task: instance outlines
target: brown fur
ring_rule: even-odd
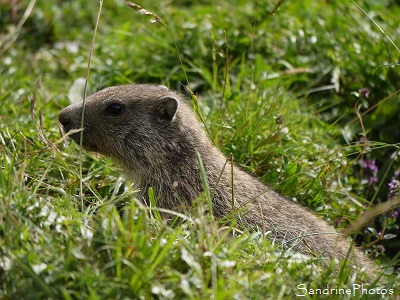
[[[125,85],[105,89],[87,98],[85,112],[83,138],[83,148],[100,153],[115,159],[124,169],[130,178],[140,191],[137,196],[146,201],[149,187],[153,188],[158,199],[157,206],[173,210],[184,202],[188,206],[204,191],[198,163],[195,152],[197,150],[201,156],[206,172],[208,183],[212,191],[216,186],[216,191],[212,200],[214,214],[218,219],[232,213],[232,190],[231,167],[224,167],[227,158],[212,144],[188,103],[176,93],[164,87],[152,85]],[[233,188],[235,208],[242,208],[237,215],[238,223],[249,229],[263,228],[271,232],[269,236],[278,244],[290,249],[306,254],[314,253],[331,258],[343,259],[347,257],[350,245],[346,238],[336,232],[334,228],[301,206],[281,196],[239,168],[233,166]],[[59,120],[67,132],[81,127],[82,103],[69,106],[60,112]],[[377,267],[357,249],[351,249],[351,262],[363,269],[372,276]],[[79,132],[70,136],[79,143]]]

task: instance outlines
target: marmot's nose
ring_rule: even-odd
[[[64,109],[59,113],[58,118],[59,121],[68,132],[70,130],[72,126],[70,125],[72,124],[71,119],[68,113],[68,110],[66,109]]]
[[[65,133],[66,133],[73,129],[77,129],[81,127],[81,115],[82,111],[79,105],[70,105],[62,110],[59,114],[58,117],[59,122],[61,123],[64,129]]]

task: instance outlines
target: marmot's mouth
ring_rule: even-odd
[[[80,145],[80,143],[81,135],[82,131],[78,131],[73,133],[70,133],[71,130],[76,130],[75,128],[71,128],[67,126],[63,126],[64,134],[68,134],[68,137],[72,139],[76,144]],[[88,139],[86,135],[86,138],[84,133],[82,144],[82,147],[86,150],[95,152],[99,152],[99,147],[95,144],[87,141]]]
[[[64,135],[68,135],[68,137],[72,139],[77,143],[79,144],[80,142],[80,138],[81,132],[78,132],[70,133],[71,130],[75,130],[74,129],[66,127],[65,125],[63,128],[64,131]]]

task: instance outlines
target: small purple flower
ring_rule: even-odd
[[[389,188],[389,192],[388,197],[389,199],[396,195],[400,194],[400,181],[395,179],[394,179],[388,184]]]
[[[396,219],[400,217],[400,208],[397,209],[393,211],[395,212],[392,213],[392,217]]]
[[[377,175],[378,171],[378,168],[375,160],[363,160],[359,162],[362,168],[363,168],[367,179],[369,184],[377,183],[378,181]]]
[[[394,172],[394,177],[400,177],[400,169],[399,169]]]
[[[394,179],[388,184],[390,189],[393,191],[396,189],[400,188],[400,184],[399,180]]]
[[[361,88],[359,92],[361,97],[365,98],[369,98],[370,94],[370,90],[367,88]]]
[[[376,165],[376,161],[374,160],[365,160],[361,161],[361,166],[365,169],[369,170],[374,173],[377,173],[378,171],[378,167]]]

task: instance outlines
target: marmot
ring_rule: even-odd
[[[213,213],[217,219],[232,213],[232,202],[238,211],[237,216],[238,224],[248,229],[263,228],[270,232],[269,236],[278,244],[286,248],[309,255],[314,254],[341,259],[348,257],[350,243],[330,225],[316,216],[307,209],[273,191],[254,177],[237,167],[233,167],[233,193],[234,201],[232,201],[232,188],[231,167],[224,167],[227,158],[213,145],[189,104],[179,94],[162,86],[146,84],[109,87],[90,96],[86,100],[84,116],[83,147],[110,157],[119,163],[139,190],[137,197],[148,203],[148,188],[153,187],[158,207],[173,209],[185,203],[189,206],[204,190],[196,150],[200,154],[211,191],[215,191],[212,199]],[[59,120],[66,132],[81,128],[82,103],[77,103],[64,108],[59,115]],[[363,253],[353,248],[350,255],[352,262],[372,277],[377,268]],[[80,132],[70,135],[79,145]]]

